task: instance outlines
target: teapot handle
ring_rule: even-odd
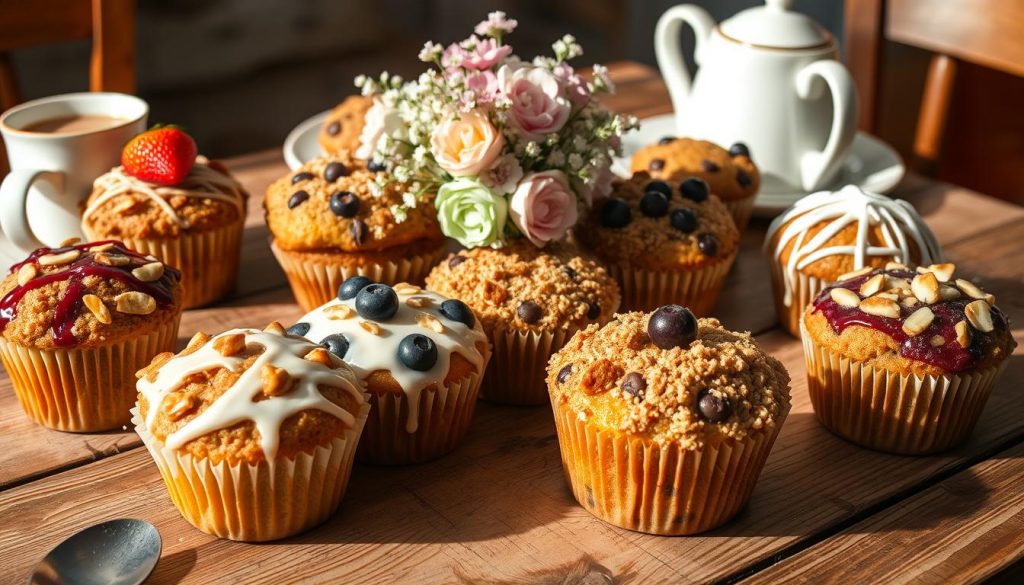
[[[695,5],[677,5],[667,11],[659,18],[655,33],[655,50],[658,64],[671,96],[674,110],[678,114],[684,111],[683,106],[690,92],[691,81],[682,52],[680,35],[682,23],[686,23],[695,30],[695,41],[694,60],[699,66],[702,62],[703,50],[716,23],[706,11]]]
[[[823,91],[823,86],[827,86],[832,97],[833,115],[830,133],[822,152],[806,152],[801,156],[800,163],[801,180],[803,189],[809,192],[819,190],[822,182],[842,160],[855,136],[858,113],[857,97],[853,80],[846,68],[836,60],[819,60],[809,64],[799,71],[796,77],[796,91],[801,99],[818,99]]]

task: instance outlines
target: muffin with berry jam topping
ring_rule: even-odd
[[[968,280],[957,276],[953,264],[938,264],[914,269],[892,262],[885,267],[847,275],[821,292],[806,310],[801,324],[807,366],[809,394],[818,419],[831,431],[859,445],[900,454],[927,454],[954,447],[968,438],[983,409],[997,377],[1015,346],[1006,315],[994,305],[995,299]]]
[[[355,153],[360,145],[360,137],[364,128],[366,115],[373,104],[372,98],[360,95],[350,95],[330,111],[321,128],[318,138],[319,143],[324,152],[330,155],[345,152]]]
[[[408,198],[402,184],[394,183],[379,188],[374,182],[379,173],[368,169],[366,163],[345,152],[333,156],[315,159],[269,186],[265,201],[266,220],[272,236],[271,248],[286,274],[299,305],[307,312],[331,300],[342,283],[351,276],[363,275],[377,282],[393,284],[400,282],[420,283],[443,253],[445,243],[432,204],[420,202],[396,215],[396,209]]]
[[[593,325],[576,334],[562,349],[551,357],[547,379],[563,463],[573,493],[581,505],[602,520],[621,527],[661,535],[691,534],[712,529],[731,519],[748,501],[762,468],[790,408],[789,375],[779,361],[764,353],[749,334],[730,331],[714,319],[697,319],[686,307],[668,304],[651,313],[633,312],[620,314],[604,326]]]
[[[690,177],[700,178],[708,184],[712,193],[719,197],[731,213],[740,231],[746,228],[752,213],[755,199],[760,186],[760,175],[747,146],[742,143],[733,144],[728,150],[708,141],[685,138],[665,137],[656,144],[640,149],[632,158],[632,172],[648,172],[651,177],[669,182],[683,181]]]
[[[337,509],[346,490],[357,445],[370,409],[361,383],[345,363],[325,349],[301,337],[288,335],[280,324],[274,322],[264,330],[234,329],[212,337],[198,332],[182,352],[160,354],[138,374],[138,404],[131,420],[159,469],[172,500],[186,520],[204,532],[222,538],[245,541],[273,540],[296,534],[326,520]]]
[[[621,288],[624,310],[650,310],[666,303],[684,303],[699,316],[707,315],[716,302],[728,271],[738,252],[740,235],[728,211],[703,180],[692,177],[676,184],[654,179],[646,173],[642,172],[615,185],[609,198],[597,202],[585,222],[574,230],[575,238],[607,264]]]
[[[489,342],[473,312],[465,303],[404,283],[392,287],[355,275],[340,286],[337,298],[307,314],[288,330],[321,344],[352,367],[367,387],[372,410],[358,453],[360,460],[381,464],[419,463],[439,457],[455,448],[468,430],[490,353]]]
[[[473,311],[493,345],[493,354],[480,393],[482,398],[508,404],[535,405],[547,403],[548,397],[544,383],[546,362],[574,333],[590,324],[608,322],[620,305],[619,287],[598,262],[568,243],[551,243],[540,250],[525,239],[513,240],[501,249],[475,248],[451,255],[427,276],[427,288],[447,297],[464,301]]]
[[[13,267],[0,285],[0,355],[22,407],[33,420],[50,428],[66,431],[89,432],[118,428],[130,421],[130,409],[135,400],[134,372],[145,365],[155,354],[174,349],[182,307],[181,273],[151,257],[142,256],[117,241],[81,244],[70,242],[58,248],[41,248]]]

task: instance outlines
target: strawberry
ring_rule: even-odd
[[[139,179],[163,185],[177,185],[189,174],[197,155],[197,146],[193,138],[176,126],[157,126],[134,137],[126,144],[122,152],[121,161],[127,173]]]

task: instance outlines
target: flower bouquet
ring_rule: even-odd
[[[375,80],[362,75],[355,80],[362,93],[375,99],[368,112],[357,155],[390,172],[378,179],[382,183],[396,181],[409,185],[403,203],[391,209],[400,222],[409,208],[433,199],[443,233],[467,247],[484,246],[500,247],[511,238],[524,237],[538,247],[563,238],[584,207],[611,190],[611,158],[621,152],[621,135],[637,125],[634,117],[615,114],[602,107],[594,96],[614,90],[604,67],[595,64],[592,81],[585,81],[568,62],[582,54],[581,48],[570,34],[553,43],[554,57],[539,57],[523,62],[503,40],[518,24],[495,11],[475,27],[475,35],[445,48],[428,41],[419,56],[422,61],[436,65],[408,83],[385,73]]]

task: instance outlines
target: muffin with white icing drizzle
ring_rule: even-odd
[[[138,376],[138,405],[133,411],[135,428],[158,465],[173,501],[186,520],[204,532],[230,540],[263,541],[288,537],[325,521],[338,507],[348,483],[356,448],[370,408],[362,383],[342,360],[304,338],[287,334],[281,325],[274,322],[264,330],[233,329],[211,338],[199,332],[180,354],[161,353]]]
[[[764,244],[764,252],[769,255],[775,305],[781,325],[794,336],[800,336],[800,318],[803,311],[826,286],[852,272],[883,268],[889,262],[928,265],[942,262],[942,253],[936,238],[910,203],[863,191],[855,186],[849,185],[836,192],[818,192],[803,198],[775,219],[770,226]]]
[[[480,384],[490,356],[488,341],[473,311],[464,303],[406,283],[390,286],[355,275],[342,284],[335,299],[310,312],[287,331],[318,343],[346,362],[366,384],[373,410],[357,454],[361,461],[382,464],[418,463],[439,457],[455,448],[465,435],[473,414]]]
[[[164,185],[140,179],[129,173],[124,166],[117,167],[96,179],[83,211],[82,229],[90,240],[118,239],[140,253],[152,255],[181,270],[185,293],[184,308],[209,304],[230,292],[237,278],[248,194],[223,165],[198,155],[187,176],[178,184]]]

